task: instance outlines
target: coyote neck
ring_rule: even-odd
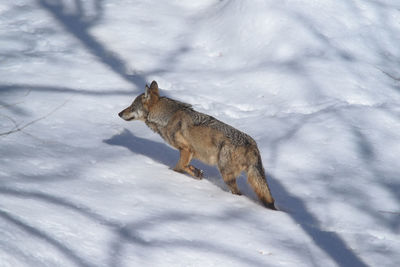
[[[190,105],[181,102],[165,97],[160,97],[158,101],[149,109],[149,112],[146,120],[146,124],[151,124],[152,126],[150,128],[154,127],[154,124],[160,127],[165,127],[176,112],[180,110],[190,108]]]

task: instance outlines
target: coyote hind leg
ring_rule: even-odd
[[[225,169],[220,166],[219,165],[219,169],[222,177],[224,181],[228,186],[230,190],[233,194],[240,195],[241,195],[241,193],[237,185],[236,180],[237,175],[234,173],[226,171]]]
[[[232,194],[241,195],[242,195],[237,185],[236,181],[236,177],[228,176],[227,177],[223,176],[223,179],[228,186],[232,193]]]

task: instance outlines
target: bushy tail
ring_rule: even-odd
[[[257,195],[259,199],[264,205],[266,207],[271,209],[276,210],[276,208],[274,204],[274,200],[271,194],[270,189],[267,182],[264,169],[262,165],[261,159],[260,155],[257,155],[257,162],[253,165],[251,165],[248,169],[247,175],[248,177],[248,182],[251,186]]]

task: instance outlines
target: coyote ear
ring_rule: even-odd
[[[153,81],[150,86],[149,88],[147,84],[146,83],[145,92],[145,99],[150,99],[152,97],[159,97],[158,85],[156,81]]]
[[[151,92],[157,95],[159,95],[158,85],[157,82],[153,80],[150,86],[150,88]]]
[[[150,94],[150,89],[146,83],[145,90],[145,95],[144,95],[146,99],[149,98]]]

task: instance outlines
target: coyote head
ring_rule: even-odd
[[[157,102],[159,98],[158,85],[156,81],[153,81],[150,86],[146,85],[145,89],[145,93],[143,93],[136,97],[136,98],[130,106],[121,111],[118,115],[123,119],[127,121],[136,120],[140,120],[145,121],[149,112],[150,108]]]

